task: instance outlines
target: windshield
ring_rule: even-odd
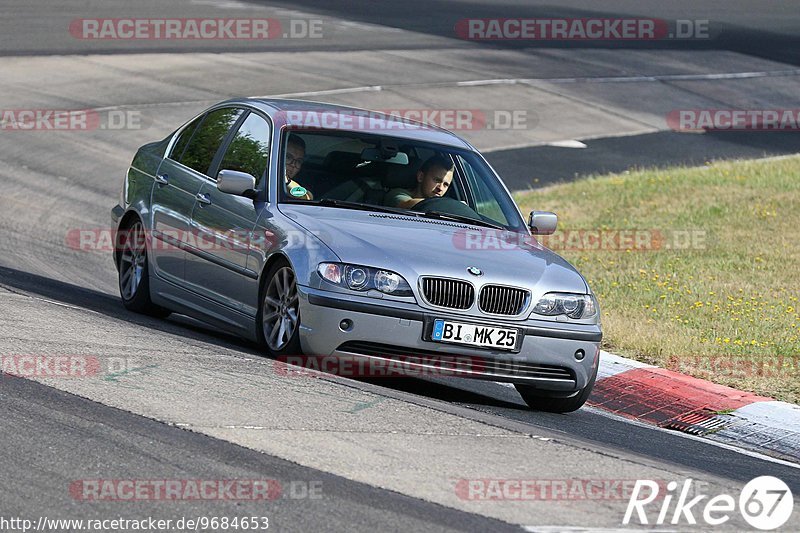
[[[524,231],[526,226],[512,200],[487,164],[476,153],[442,146],[377,135],[348,132],[329,132],[288,131],[283,138],[283,186],[279,190],[279,202],[284,203],[306,203],[338,208],[393,211],[419,216],[447,217],[469,224],[503,228],[515,231]]]

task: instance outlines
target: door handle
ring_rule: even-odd
[[[168,175],[164,174],[157,174],[155,178],[156,183],[163,185],[167,185],[168,183]]]
[[[208,195],[203,193],[199,193],[196,196],[197,201],[202,204],[208,205],[212,203]]]

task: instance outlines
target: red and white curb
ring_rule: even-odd
[[[600,364],[596,383],[587,405],[627,418],[665,428],[700,436],[740,448],[747,449],[800,464],[800,406],[738,390],[601,351]]]

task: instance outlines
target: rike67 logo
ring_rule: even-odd
[[[627,506],[622,524],[628,525],[634,517],[643,525],[652,524],[658,525],[687,523],[693,525],[698,524],[698,518],[707,525],[718,526],[726,523],[734,516],[738,504],[738,510],[743,518],[750,526],[759,530],[774,530],[784,525],[792,515],[793,507],[793,497],[790,489],[782,480],[771,476],[760,476],[747,483],[743,488],[737,499],[727,493],[710,497],[704,494],[695,495],[690,500],[690,495],[693,491],[693,479],[687,479],[679,489],[676,480],[666,484],[666,494],[659,494],[663,485],[651,480],[637,480]],[[658,510],[657,518],[651,523],[652,515],[648,518],[647,505],[657,502],[650,511]]]

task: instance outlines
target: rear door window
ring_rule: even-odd
[[[181,131],[169,154],[169,158],[175,161],[180,161],[181,157],[199,124],[203,121],[204,116],[200,116],[193,121]]]

